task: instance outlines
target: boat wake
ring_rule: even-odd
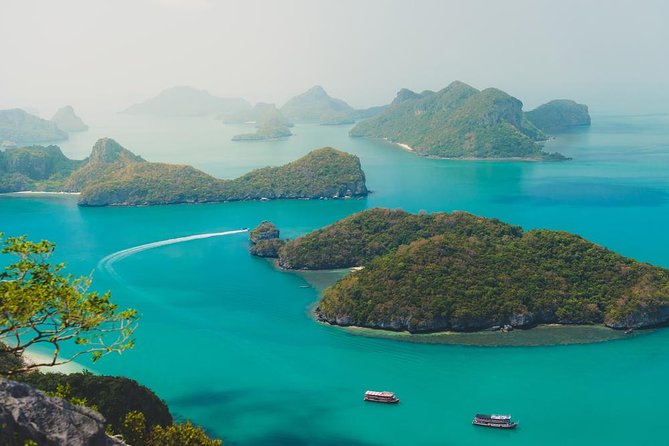
[[[235,230],[220,232],[199,234],[181,237],[159,241],[145,244],[125,249],[111,254],[105,257],[98,263],[97,268],[105,271],[113,277],[118,280],[119,278],[113,266],[115,262],[126,258],[140,252],[168,245],[176,244],[201,239],[224,236],[248,232],[248,229]]]

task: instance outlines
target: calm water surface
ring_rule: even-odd
[[[134,350],[120,357],[109,357],[94,366],[97,372],[130,376],[155,390],[179,417],[190,418],[233,445],[519,445],[668,444],[664,423],[648,421],[664,411],[669,400],[669,329],[621,341],[569,346],[497,348],[409,343],[361,336],[312,322],[306,310],[318,296],[299,275],[279,273],[268,262],[248,256],[245,233],[199,240],[142,251],[111,264],[99,262],[107,255],[137,245],[189,235],[251,227],[266,219],[275,222],[286,237],[294,237],[371,206],[400,207],[415,212],[464,210],[531,228],[538,227],[572,231],[630,257],[669,268],[669,116],[594,116],[592,128],[574,131],[549,142],[549,149],[573,157],[572,162],[540,163],[428,160],[388,144],[347,137],[348,127],[296,126],[294,137],[282,141],[232,143],[228,138],[246,129],[206,119],[151,119],[119,115],[91,119],[91,131],[77,135],[61,146],[68,156],[85,158],[97,137],[110,136],[148,160],[188,163],[219,177],[235,177],[253,168],[287,162],[317,147],[331,145],[360,156],[372,193],[367,199],[343,201],[285,201],[135,208],[77,208],[74,198],[0,198],[0,230],[10,235],[26,234],[58,243],[58,259],[68,261],[70,272],[94,275],[96,289],[111,289],[118,304],[135,307],[143,314]],[[474,412],[510,412],[522,423],[514,433],[471,427]],[[365,389],[394,390],[403,401],[396,407],[362,403]]]

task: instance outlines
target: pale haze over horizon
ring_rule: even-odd
[[[665,45],[669,42],[669,3],[651,0],[631,1],[408,1],[352,0],[338,1],[94,0],[0,0],[0,45],[4,67],[0,71],[0,109],[19,107],[34,110],[47,118],[58,107],[71,103],[80,114],[119,111],[173,86],[188,85],[221,96],[281,104],[314,85],[322,85],[330,94],[358,108],[389,103],[400,88],[438,90],[458,79],[479,89],[495,86],[523,100],[526,110],[554,98],[570,98],[588,104],[594,112],[640,113],[669,112],[669,80]]]

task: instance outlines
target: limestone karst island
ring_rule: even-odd
[[[416,0],[219,1],[207,0],[67,1],[22,0],[1,2],[0,137],[0,446],[594,446],[664,446],[669,367],[669,93],[667,53],[669,5],[653,0],[603,2]]]

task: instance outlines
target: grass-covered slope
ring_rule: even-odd
[[[457,80],[438,92],[424,92],[419,94],[403,89],[393,103],[381,113],[356,125],[350,132],[351,136],[382,138],[394,142],[409,145],[420,155],[450,158],[492,158],[561,159],[560,155],[544,153],[539,142],[545,139],[545,135],[526,119],[522,110],[522,102],[499,89],[491,88],[480,91]]]
[[[401,211],[374,209],[357,214],[332,225],[287,243],[280,249],[280,262],[285,267],[308,268],[326,268],[364,265],[364,270],[348,275],[326,291],[316,311],[320,319],[334,324],[419,332],[449,330],[459,331],[478,330],[506,324],[524,328],[538,323],[603,324],[616,328],[653,326],[669,321],[669,271],[623,257],[573,234],[544,230],[524,231],[519,227],[465,213],[412,215]]]
[[[61,141],[67,139],[68,135],[53,122],[43,119],[19,109],[11,109],[7,110],[0,110],[0,143],[7,141],[14,143],[18,145]]]

